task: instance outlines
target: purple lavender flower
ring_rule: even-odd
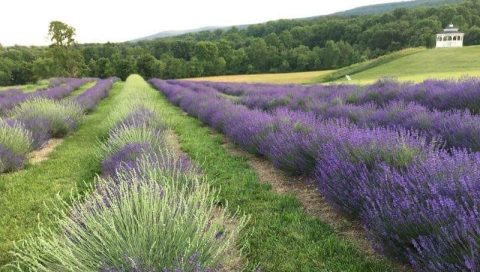
[[[14,153],[4,146],[0,144],[0,173],[2,173],[16,170],[21,169],[23,168],[26,160],[25,156],[23,155],[14,154]]]

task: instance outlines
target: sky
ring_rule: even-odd
[[[335,1],[307,0],[282,1],[274,0],[163,0],[136,0],[132,1],[116,0],[5,0],[0,6],[0,44],[8,46],[15,45],[45,45],[50,44],[47,35],[49,21],[59,20],[73,26],[76,30],[76,39],[78,43],[105,42],[122,42],[154,34],[162,31],[192,29],[207,26],[226,26],[257,23],[278,19],[297,18],[329,14],[350,9],[355,7],[379,3],[398,2],[398,0],[339,0]]]

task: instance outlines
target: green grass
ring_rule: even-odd
[[[480,76],[480,55],[480,46],[467,46],[469,47],[455,48],[427,49],[423,48],[412,48],[399,51],[371,60],[335,70],[323,71],[289,73],[242,75],[217,76],[211,77],[193,78],[188,80],[227,82],[236,82],[255,83],[259,82],[281,84],[295,83],[300,84],[307,84],[327,82],[347,82],[345,76],[349,74],[353,80],[348,83],[357,84],[366,84],[371,83],[385,77],[391,77],[401,81],[410,81],[419,82],[429,79],[457,79],[467,76]]]
[[[66,97],[68,98],[73,98],[81,94],[85,91],[93,87],[97,82],[98,81],[91,81],[93,82],[89,82],[83,85],[79,88],[75,90]]]
[[[37,165],[32,165],[21,171],[0,175],[0,266],[12,259],[8,251],[12,249],[13,241],[21,239],[36,228],[38,221],[38,217],[42,217],[42,222],[48,222],[47,211],[44,203],[54,199],[57,194],[66,198],[77,185],[81,186],[86,182],[91,182],[100,168],[100,164],[95,155],[97,138],[106,136],[109,128],[108,123],[102,121],[115,107],[116,103],[114,99],[123,87],[123,83],[116,83],[110,92],[110,96],[101,101],[95,111],[88,115],[75,133],[69,137],[49,155],[49,159]]]
[[[375,59],[351,65],[337,70],[333,72],[322,78],[319,82],[325,82],[332,81],[340,79],[344,79],[346,75],[353,75],[385,64],[398,59],[420,52],[426,50],[425,48],[410,48],[379,57]]]
[[[323,78],[327,76],[334,71],[331,70],[324,71],[297,72],[291,73],[279,73],[261,74],[239,75],[214,76],[210,77],[192,78],[187,80],[204,81],[227,82],[237,82],[260,83],[287,84],[291,83],[302,84],[307,84],[312,83],[319,82],[323,81]]]
[[[22,90],[26,92],[33,92],[40,88],[47,88],[49,84],[49,80],[47,79],[43,80],[39,80],[38,82],[30,84],[15,86],[6,86],[0,87],[0,91],[1,91],[14,88],[17,89],[17,88]]]
[[[386,63],[361,72],[351,75],[352,79],[351,83],[359,83],[361,84],[370,83],[384,77],[392,77],[402,81],[410,81],[419,82],[428,79],[457,79],[466,76],[480,76],[480,46],[470,46],[459,48],[444,48],[423,50],[416,53],[399,58]],[[345,82],[345,79],[340,80]]]
[[[252,271],[258,264],[265,271],[394,271],[395,269],[386,262],[368,257],[349,242],[341,238],[330,226],[316,218],[305,213],[299,200],[292,195],[279,195],[272,191],[271,185],[260,183],[257,173],[249,166],[247,158],[230,154],[223,146],[225,137],[212,131],[195,118],[183,115],[182,111],[169,103],[163,95],[158,94],[158,98],[155,102],[159,110],[169,126],[173,128],[178,136],[181,147],[190,157],[201,164],[207,178],[215,188],[221,188],[220,195],[221,202],[228,202],[230,210],[239,207],[240,212],[251,215],[251,219],[244,234],[244,239],[248,240],[245,253],[248,264],[248,271]]]

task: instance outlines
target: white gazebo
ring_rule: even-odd
[[[437,34],[436,47],[439,48],[462,47],[463,47],[463,43],[464,33],[460,32],[459,29],[454,27],[452,23],[446,28],[441,33]]]

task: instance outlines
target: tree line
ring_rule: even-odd
[[[234,27],[227,29],[186,34],[181,36],[136,42],[93,44],[75,44],[73,37],[75,33],[73,28],[60,22],[48,30],[53,42],[49,47],[0,47],[0,85],[16,85],[54,76],[79,76],[106,77],[115,75],[125,79],[130,73],[138,73],[147,78],[179,78],[231,74],[302,71],[332,69],[346,66],[405,48],[425,46],[430,48],[435,46],[435,34],[448,24],[453,23],[466,33],[464,41],[465,45],[480,44],[480,0],[470,0],[460,3],[427,8],[401,9],[378,15],[346,16],[327,16],[305,19],[281,20],[252,25],[241,29]],[[54,38],[55,31],[65,34]],[[63,39],[62,43],[56,44],[56,38]]]

